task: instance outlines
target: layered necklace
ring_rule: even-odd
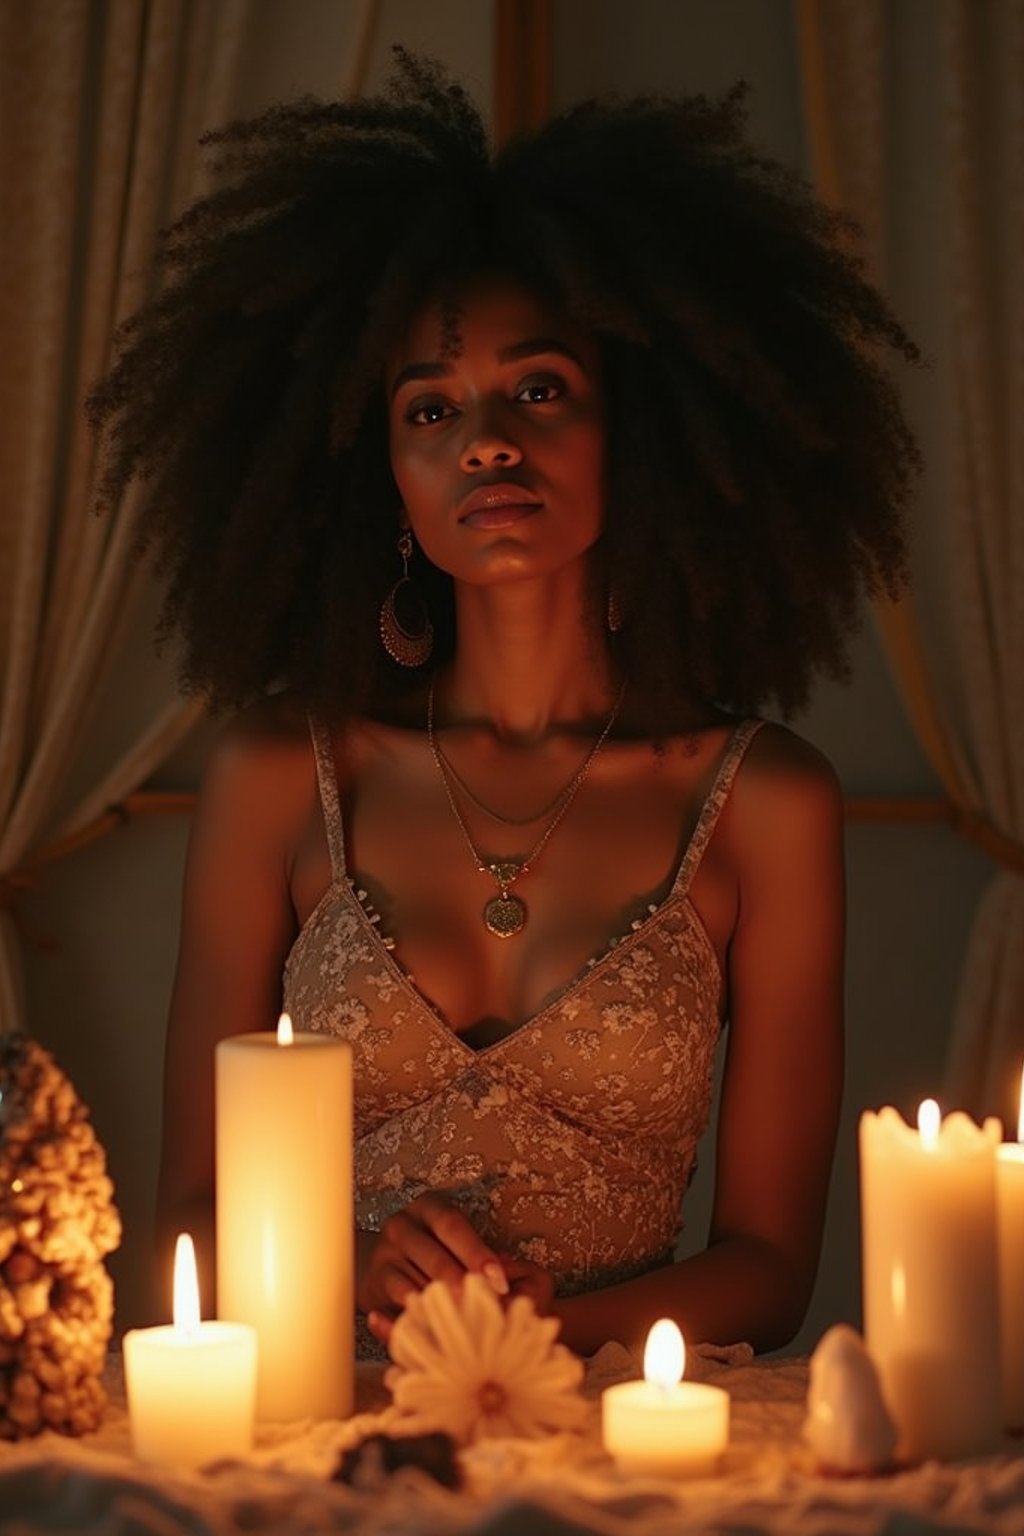
[[[621,687],[605,725],[574,775],[548,806],[535,817],[519,819],[504,817],[486,807],[468,788],[441,751],[434,733],[434,685],[431,681],[427,705],[427,737],[431,753],[441,779],[449,806],[462,834],[478,871],[490,875],[497,885],[497,893],[486,902],[482,914],[484,923],[489,932],[500,938],[509,938],[519,933],[526,924],[528,913],[524,900],[511,888],[533,866],[577,795],[597,755],[614,725],[625,695],[625,682]],[[532,850],[522,859],[485,859],[478,850],[456,800],[452,781],[458,784],[473,802],[494,819],[509,825],[528,825],[553,810],[553,815]]]

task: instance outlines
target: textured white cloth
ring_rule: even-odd
[[[222,1536],[336,1532],[367,1536],[654,1536],[697,1531],[715,1536],[919,1536],[974,1532],[995,1536],[1019,1536],[1024,1524],[1024,1445],[969,1463],[924,1466],[885,1478],[831,1479],[818,1475],[800,1436],[807,1382],[806,1361],[752,1359],[748,1347],[693,1351],[693,1374],[707,1375],[729,1391],[733,1409],[730,1445],[718,1476],[679,1483],[623,1476],[601,1452],[599,1427],[599,1391],[636,1373],[636,1363],[619,1345],[608,1345],[589,1364],[585,1391],[594,1403],[584,1434],[536,1442],[494,1440],[460,1454],[466,1488],[452,1495],[414,1471],[397,1474],[383,1492],[362,1493],[327,1480],[341,1450],[388,1421],[379,1367],[360,1367],[356,1419],[262,1428],[252,1457],[191,1475],[160,1474],[130,1460],[128,1425],[117,1374],[109,1420],[101,1432],[78,1443],[49,1436],[21,1446],[0,1446],[0,1532],[7,1536],[74,1530],[77,1536]]]

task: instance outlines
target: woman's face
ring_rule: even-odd
[[[512,282],[492,278],[472,284],[459,298],[457,323],[458,356],[442,358],[442,314],[435,303],[417,315],[387,371],[391,465],[411,530],[429,559],[457,580],[480,585],[547,574],[581,558],[600,535],[605,509],[605,434],[604,405],[596,344],[561,315]]]

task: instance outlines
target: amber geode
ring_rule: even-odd
[[[22,1438],[46,1429],[77,1435],[98,1428],[106,1403],[101,1378],[113,1318],[113,1287],[103,1261],[119,1244],[121,1227],[104,1153],[73,1086],[47,1051],[21,1032],[0,1037],[0,1438]]]

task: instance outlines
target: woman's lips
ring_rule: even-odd
[[[517,523],[536,513],[540,508],[538,503],[528,502],[502,503],[465,514],[460,520],[463,525],[478,529],[490,530],[497,529]]]
[[[539,510],[541,503],[534,493],[519,485],[510,482],[479,486],[465,500],[459,521],[466,526],[481,529],[496,529],[516,523],[532,515]]]

